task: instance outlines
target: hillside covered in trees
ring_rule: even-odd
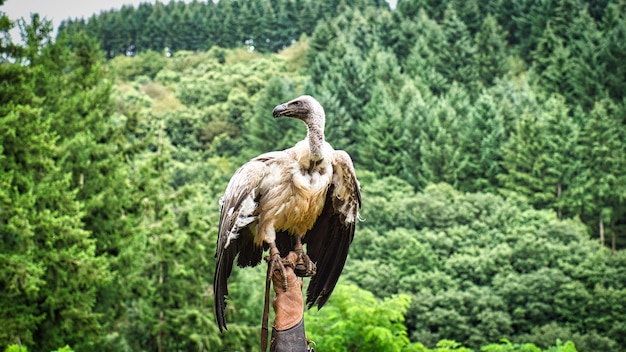
[[[50,38],[52,24],[36,16],[23,22],[24,44],[8,41],[6,34],[14,24],[0,15],[0,141],[0,346],[21,345],[32,351],[52,351],[64,346],[77,351],[257,351],[265,272],[264,267],[234,271],[229,289],[229,330],[221,335],[214,320],[212,287],[219,209],[218,200],[236,167],[259,153],[289,147],[305,135],[300,123],[270,117],[273,106],[303,93],[315,95],[327,111],[326,140],[352,154],[362,186],[363,209],[346,267],[335,292],[323,310],[306,312],[307,333],[321,351],[623,351],[626,347],[626,135],[626,2],[566,0],[538,1],[400,1],[392,11],[384,2],[222,0],[215,4],[207,2],[144,4],[62,22],[57,38]],[[279,23],[264,23],[274,11]]]
[[[179,1],[143,3],[136,7],[128,5],[118,10],[112,10],[94,15],[88,19],[66,19],[59,27],[60,31],[70,33],[84,31],[90,36],[98,38],[102,48],[109,58],[118,55],[132,56],[148,50],[174,52],[180,50],[207,50],[214,46],[223,47],[236,47],[244,45],[260,52],[276,52],[292,44],[303,34],[311,35],[320,19],[331,18],[347,8],[345,1],[285,0],[266,1],[262,0],[210,1],[195,1],[188,3]],[[383,0],[360,0],[351,2],[350,8],[382,7],[388,4]]]

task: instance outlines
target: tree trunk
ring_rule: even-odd
[[[162,309],[159,313],[159,327],[157,337],[157,348],[158,352],[163,352],[163,343],[162,339],[164,323],[164,313]],[[159,286],[162,287],[163,281],[163,262],[159,262]]]
[[[603,221],[601,216],[600,214],[599,224],[599,228],[600,242],[601,246],[604,246],[605,244],[604,232],[604,228]]]
[[[557,204],[560,204],[560,197],[561,199],[562,190],[562,186],[560,182],[558,183],[557,184]],[[559,205],[557,209],[557,215],[560,220],[562,217],[562,213],[561,206]]]
[[[612,221],[610,225],[611,233],[611,245],[612,253],[616,253],[616,234],[614,221]]]

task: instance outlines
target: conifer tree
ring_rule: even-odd
[[[327,117],[326,122],[326,129],[325,134],[327,141],[332,144],[334,148],[345,150],[351,155],[356,155],[358,149],[355,143],[355,137],[353,131],[358,129],[356,123],[346,111],[338,99],[332,93],[327,90],[323,90],[318,92],[311,88],[305,88],[305,92],[314,95],[323,106]]]
[[[275,52],[281,49],[282,47],[287,46],[286,42],[287,42],[283,35],[281,28],[285,26],[284,20],[287,20],[282,13],[282,18],[278,18],[276,11],[273,7],[271,1],[264,1],[262,7],[260,17],[258,33],[258,39],[256,46],[260,52]]]
[[[503,117],[498,112],[497,104],[492,95],[483,92],[478,98],[464,120],[460,129],[459,142],[467,161],[459,172],[459,189],[468,192],[493,192],[497,183],[496,176],[501,173],[502,146],[505,141],[505,134]]]
[[[479,68],[479,72],[480,80],[484,86],[491,86],[497,78],[501,77],[508,71],[508,67],[506,49],[507,45],[505,41],[506,34],[493,16],[488,15],[483,22],[479,32],[476,34],[475,39],[477,54],[477,64]]]
[[[217,16],[212,19],[215,20],[220,24],[215,44],[221,47],[236,47],[241,45],[240,38],[240,30],[238,24],[238,12],[235,1],[225,0],[218,2],[216,9]]]
[[[462,0],[450,0],[448,7],[454,8],[456,13],[459,18],[465,25],[471,36],[474,36],[480,29],[485,18],[491,16],[488,12],[481,12],[480,6],[483,1],[473,0],[464,1]],[[486,13],[488,15],[485,17],[484,14]],[[445,17],[445,11],[444,14]]]
[[[174,6],[175,2],[171,2],[166,6],[167,15],[163,19],[164,25],[168,30],[165,45],[171,52],[175,52],[187,48],[190,46],[187,42],[190,38],[186,36],[186,28],[187,24],[185,22],[182,6]]]
[[[466,156],[462,154],[458,141],[459,137],[460,120],[455,109],[456,99],[468,99],[467,94],[457,86],[453,86],[450,91],[457,91],[450,95],[437,98],[428,95],[428,102],[421,102],[417,100],[413,113],[406,115],[411,118],[404,126],[412,126],[410,134],[412,141],[406,151],[405,174],[408,180],[418,189],[423,189],[426,185],[436,182],[446,182],[456,186],[458,182],[458,176],[466,160]]]
[[[354,43],[359,39],[349,30],[343,30],[342,27],[350,27],[353,23],[349,18],[354,17],[354,23],[364,22],[363,15],[359,12],[350,11],[336,19],[318,27],[311,41],[311,51],[308,55],[309,67],[308,71],[312,80],[312,84],[316,86],[316,92],[328,91],[332,96],[344,109],[347,121],[353,121],[357,126],[362,120],[363,108],[370,98],[370,91],[369,86],[375,82],[372,78],[373,71],[369,69],[365,52]],[[348,134],[342,133],[343,137],[351,139],[346,143],[352,148],[356,145],[356,134],[352,132]],[[375,45],[370,43],[361,45]],[[327,44],[326,40],[331,40]]]
[[[549,23],[543,35],[539,40],[537,49],[532,53],[533,57],[533,67],[536,71],[539,83],[544,90],[549,94],[564,94],[568,93],[567,80],[567,63],[570,59],[570,51],[565,45],[563,39],[557,36],[557,34],[553,31],[552,27]]]
[[[217,227],[211,218],[211,205],[199,200],[205,197],[203,190],[196,185],[188,185],[178,189],[171,187],[174,167],[171,153],[175,150],[168,141],[162,120],[152,119],[148,123],[154,137],[151,141],[154,152],[145,154],[133,165],[138,169],[132,180],[139,184],[141,201],[138,211],[140,227],[136,236],[143,240],[144,249],[139,260],[141,267],[140,277],[129,276],[139,285],[134,287],[136,294],[127,297],[125,303],[128,310],[125,319],[120,322],[126,329],[122,343],[128,344],[132,350],[149,350],[160,351],[197,349],[204,350],[217,350],[221,345],[210,302],[206,302],[205,293],[209,288],[209,273],[214,264],[213,253],[216,234],[209,229]],[[211,199],[216,196],[208,193],[206,198]]]
[[[624,216],[624,202],[626,191],[626,180],[622,171],[626,166],[626,150],[623,142],[626,137],[626,131],[623,125],[623,110],[615,106],[610,100],[606,99],[595,104],[594,109],[585,117],[581,135],[581,160],[585,172],[579,182],[581,189],[579,195],[583,218],[592,227],[599,238],[602,245],[608,244],[607,237],[611,237],[611,248],[616,249],[615,238],[618,234],[615,227],[616,221]]]
[[[622,2],[616,3],[612,3],[607,6],[602,24],[602,35],[604,39],[601,45],[600,55],[601,61],[606,71],[603,81],[603,85],[607,90],[610,97],[619,102],[626,94],[626,89],[623,83],[623,78],[626,74],[626,16],[625,11],[626,5]]]
[[[213,2],[207,2],[205,6],[201,6],[202,11],[193,13],[202,21],[194,21],[195,25],[201,24],[202,28],[198,29],[204,33],[204,40],[201,44],[200,49],[207,50],[211,49],[211,47],[219,45],[218,41],[221,34],[220,32],[221,22],[226,19],[222,18],[219,20],[218,5]]]
[[[378,81],[372,91],[372,97],[370,101],[364,108],[363,124],[359,130],[362,137],[359,141],[359,158],[361,166],[368,170],[376,172],[379,176],[387,176],[396,175],[402,170],[402,154],[407,146],[407,136],[402,114],[400,110],[382,82]]]
[[[65,156],[59,146],[63,139],[54,127],[57,123],[45,103],[47,98],[53,98],[64,86],[56,86],[57,91],[47,90],[58,82],[57,73],[52,69],[67,65],[67,57],[59,55],[63,50],[61,45],[51,43],[49,22],[40,20],[39,16],[33,15],[30,23],[22,23],[23,32],[27,35],[24,56],[10,45],[1,44],[3,52],[18,55],[14,57],[15,63],[0,65],[0,76],[15,84],[8,90],[2,89],[3,103],[0,108],[0,135],[2,155],[0,159],[0,197],[4,211],[0,212],[1,255],[0,264],[4,268],[0,277],[0,285],[4,288],[0,296],[0,345],[21,342],[37,350],[51,350],[63,345],[86,346],[96,339],[100,326],[94,310],[97,289],[109,279],[108,264],[103,258],[97,258],[95,241],[83,227],[84,210],[72,181],[72,174],[58,161]]]
[[[436,53],[440,56],[440,63],[437,69],[450,82],[457,82],[467,89],[471,96],[477,95],[478,89],[477,83],[480,78],[477,68],[476,48],[474,43],[465,23],[460,20],[454,8],[449,5],[446,9],[443,20],[441,24],[445,39],[446,49]]]
[[[292,119],[275,119],[271,118],[271,112],[276,105],[294,98],[295,94],[294,90],[289,81],[284,78],[275,77],[271,79],[263,90],[253,109],[254,113],[250,121],[246,124],[249,132],[247,135],[249,148],[248,153],[254,155],[275,150],[281,150],[292,146],[306,134],[301,123]]]
[[[167,15],[164,3],[157,2],[153,7],[150,16],[146,19],[145,30],[142,34],[140,44],[138,49],[141,51],[148,50],[153,50],[160,53],[164,51],[168,43],[167,33],[165,19]]]
[[[566,69],[567,91],[563,93],[571,106],[580,105],[586,111],[591,110],[598,99],[606,96],[606,89],[602,85],[602,79],[606,74],[606,69],[601,62],[601,33],[598,29],[596,24],[589,14],[586,10],[581,10],[570,25],[567,32],[568,36],[568,46],[571,56],[566,64]]]
[[[420,26],[415,29],[417,29],[419,34],[404,65],[407,73],[413,77],[418,76],[428,87],[434,94],[438,95],[444,93],[450,81],[439,69],[444,65],[439,53],[445,50],[445,45],[446,39],[442,29],[434,20],[429,19],[424,10],[419,10],[417,24]]]
[[[401,152],[402,160],[402,169],[399,175],[413,186],[417,188],[425,186],[421,171],[421,155],[419,145],[425,116],[430,112],[428,104],[424,101],[429,101],[434,98],[430,95],[428,88],[423,85],[419,87],[419,82],[410,79],[406,79],[399,94],[398,102],[403,118],[403,124],[406,128],[407,140],[407,149]]]
[[[525,197],[528,202],[538,208],[553,208],[559,216],[572,216],[577,214],[578,210],[570,191],[574,184],[574,176],[581,171],[581,165],[576,161],[580,159],[580,152],[578,146],[579,128],[568,115],[568,111],[563,98],[558,96],[551,96],[542,106],[540,115],[524,114],[520,120],[515,131],[504,146],[502,166],[506,172],[498,176],[502,186],[502,192],[509,195],[512,190]]]

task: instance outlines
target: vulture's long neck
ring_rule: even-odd
[[[322,116],[321,123],[317,119],[317,123],[307,123],[307,139],[309,143],[310,157],[312,161],[319,161],[323,159],[323,148],[325,140],[324,135],[324,121]]]

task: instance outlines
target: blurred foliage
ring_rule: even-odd
[[[404,315],[411,299],[406,295],[391,296],[379,302],[371,292],[352,286],[338,285],[333,294],[332,304],[317,312],[312,312],[305,315],[307,338],[313,341],[320,341],[320,348],[335,351],[401,351],[408,348],[409,341],[406,331],[406,327],[402,324],[404,320]]]

